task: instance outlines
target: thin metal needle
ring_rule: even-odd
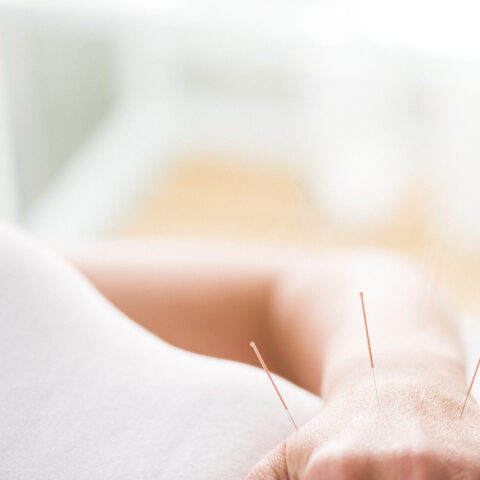
[[[376,379],[375,370],[373,367],[372,370],[371,368],[374,383],[375,391],[377,402],[378,407],[380,407],[379,397],[378,392]]]
[[[368,328],[365,308],[364,301],[364,296],[363,292],[359,292],[361,300],[363,315],[367,341],[369,352],[370,362],[374,384],[375,391],[377,402],[378,408],[380,405],[377,387],[374,365],[371,346],[369,333]]]
[[[290,412],[289,411],[287,406],[274,381],[258,349],[253,341],[249,345],[251,346],[255,353],[260,363],[271,382],[276,392],[286,411],[296,431],[298,432],[298,428]]]
[[[460,414],[460,418],[462,418],[468,399],[473,385],[474,381],[480,365],[480,358],[479,358],[469,387],[466,398],[464,403]]]

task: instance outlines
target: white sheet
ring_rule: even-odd
[[[292,426],[261,370],[241,364],[195,355],[170,347],[129,320],[107,302],[67,264],[14,231],[0,231],[0,476],[1,480],[22,479],[209,479],[241,479],[265,453],[292,432]],[[280,387],[297,421],[302,424],[319,410],[320,400],[283,380]]]

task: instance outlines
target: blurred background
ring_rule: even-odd
[[[480,30],[478,26],[480,3],[471,1],[314,0],[278,1],[89,1],[18,0],[0,2],[0,219],[14,222],[53,243],[75,242],[115,235],[198,236],[302,246],[314,250],[336,247],[375,246],[393,248],[410,256],[449,288],[461,311],[480,316]]]

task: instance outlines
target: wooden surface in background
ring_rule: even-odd
[[[273,165],[238,162],[216,161],[210,158],[179,162],[165,181],[152,181],[135,208],[121,226],[121,233],[131,235],[191,236],[229,238],[296,245],[317,249],[338,247],[375,246],[397,250],[407,254],[438,279],[451,293],[457,305],[462,311],[480,316],[480,251],[466,253],[446,246],[431,233],[426,198],[419,188],[412,188],[400,209],[392,214],[390,223],[380,229],[363,233],[342,231],[330,222],[322,210],[314,204],[301,184],[289,171]]]

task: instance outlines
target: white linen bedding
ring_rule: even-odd
[[[69,265],[17,232],[1,228],[0,233],[0,474],[1,480],[42,479],[241,479],[265,453],[292,432],[292,426],[261,370],[247,365],[192,354],[172,347],[144,330],[113,307]],[[320,399],[285,381],[279,380],[280,387],[297,421],[301,424],[319,411]]]

